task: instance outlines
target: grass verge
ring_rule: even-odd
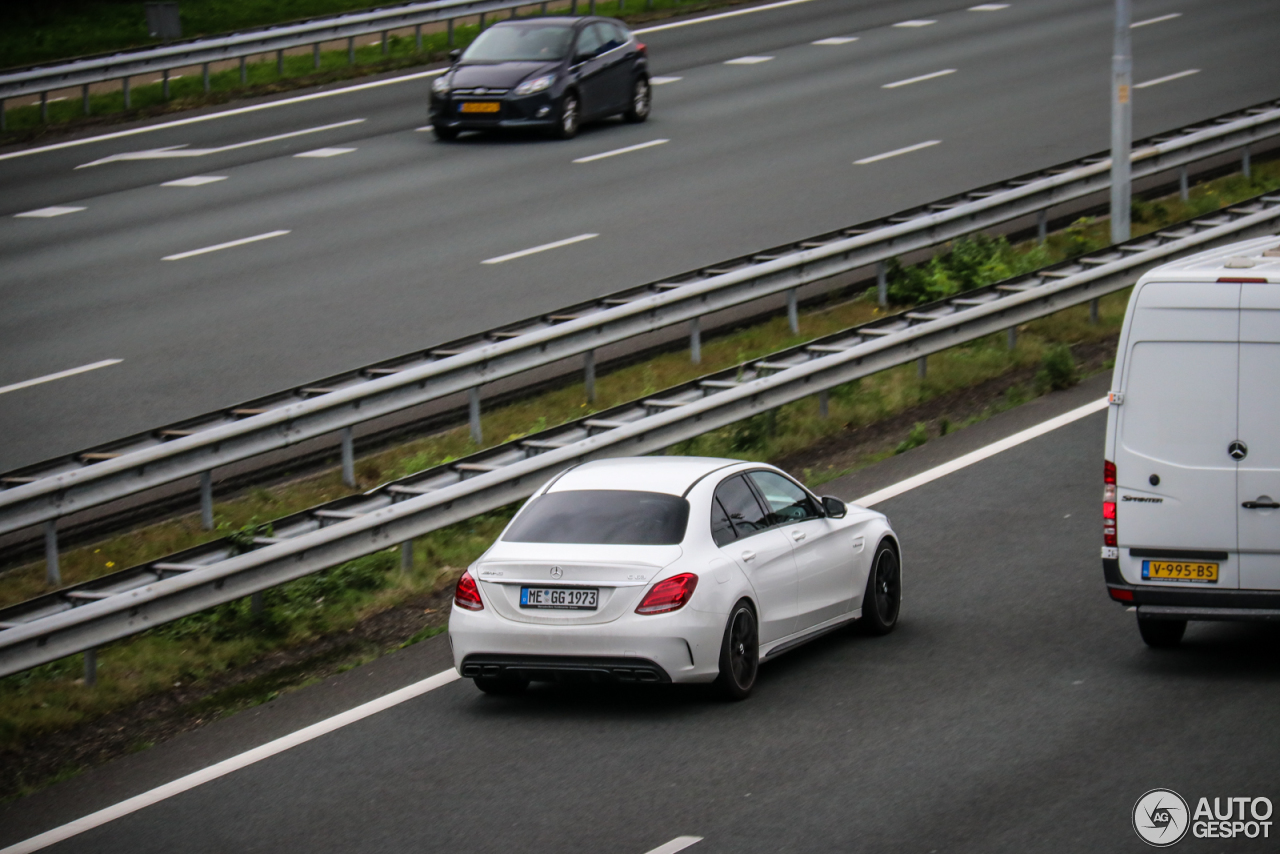
[[[184,686],[218,681],[238,668],[350,631],[369,619],[448,586],[456,571],[479,556],[505,524],[513,508],[502,508],[417,539],[413,571],[401,572],[393,549],[266,591],[260,613],[247,601],[232,602],[119,642],[99,652],[99,685],[83,685],[79,655],[0,680],[0,759],[19,756],[40,740],[108,716],[142,700]],[[1102,346],[1116,335],[1125,310],[1127,290],[1101,299],[1099,324],[1091,324],[1084,305],[1020,326],[1016,350],[1007,350],[1004,335],[994,335],[930,356],[927,377],[919,378],[914,365],[901,366],[831,390],[829,417],[820,416],[815,399],[799,401],[680,444],[668,451],[761,460],[800,459],[808,448],[950,394],[1015,374],[1029,379],[1008,386],[1001,400],[967,417],[976,420],[1073,381],[1077,369],[1070,348]],[[781,317],[706,341],[702,365],[692,366],[685,352],[670,352],[598,378],[598,408],[605,408],[872,318],[880,311],[864,296],[803,313],[802,336],[793,336]],[[983,284],[1106,245],[1106,223],[1083,220],[1039,245],[978,236],[957,242],[929,262],[912,268],[895,267],[890,294],[905,305]],[[192,516],[138,529],[63,555],[64,578],[75,583],[209,540]],[[335,471],[301,481],[253,491],[216,505],[216,516],[223,533],[259,524],[348,492]],[[1188,203],[1171,198],[1135,203],[1135,233],[1149,231],[1280,186],[1280,162],[1257,163],[1252,180],[1232,175],[1195,188]],[[356,467],[361,489],[473,452],[467,429],[460,426],[360,460]],[[497,409],[486,416],[486,432],[498,443],[576,418],[589,411],[578,383]],[[893,442],[849,462],[803,468],[804,479],[813,487],[855,468],[927,441],[928,429],[913,425]],[[13,603],[44,591],[42,562],[7,572],[0,587],[0,603]],[[214,701],[219,708],[234,709],[270,698],[282,684],[301,684],[292,671]],[[62,767],[27,777],[7,794],[18,794],[65,771]],[[349,662],[377,653],[364,649]],[[943,422],[940,433],[962,425]]]

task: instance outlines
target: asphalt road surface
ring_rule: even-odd
[[[1195,804],[1200,797],[1265,796],[1280,802],[1274,712],[1280,700],[1280,633],[1274,627],[1193,623],[1180,650],[1154,652],[1141,644],[1132,615],[1106,598],[1098,557],[1101,451],[1105,413],[1100,412],[884,502],[905,550],[905,602],[899,630],[882,639],[835,634],[762,667],[756,694],[743,704],[718,701],[695,689],[609,690],[535,686],[521,698],[489,698],[464,679],[59,843],[49,851],[142,852],[304,851],[319,852],[648,852],[679,836],[703,837],[690,852],[1136,852],[1147,850],[1129,826],[1132,804],[1150,788],[1170,787]],[[72,781],[0,811],[0,841],[9,843],[132,793],[127,770],[146,769],[159,782],[211,761],[254,728],[261,734],[289,715],[288,697]],[[387,689],[434,673],[447,654],[443,636],[344,675],[346,689],[416,656],[421,669]],[[889,466],[958,454],[974,436],[997,438],[1035,409],[1012,412],[896,459]],[[1275,841],[1197,840],[1187,836],[1178,851],[1274,851]],[[1076,396],[1095,399],[1105,377]]]
[[[1104,0],[1024,0],[971,12],[968,2],[811,0],[782,8],[646,33],[656,76],[678,78],[657,87],[653,119],[644,125],[601,124],[568,143],[526,138],[472,138],[444,146],[424,131],[427,76],[249,111],[233,109],[211,119],[70,146],[0,153],[0,433],[0,471],[10,469],[614,290],[862,220],[1106,148],[1112,5]],[[1138,0],[1134,17],[1135,88],[1135,134],[1151,134],[1277,96],[1280,22],[1272,0]],[[589,234],[597,236],[493,265],[483,261]],[[581,164],[581,158],[658,140],[665,143]],[[119,362],[45,383],[25,383],[107,360]],[[199,156],[118,157],[176,147]],[[57,216],[21,216],[53,207],[70,210]],[[936,141],[895,157],[854,162]],[[181,187],[165,183],[188,178],[218,179]]]

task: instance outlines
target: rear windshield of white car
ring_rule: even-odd
[[[462,60],[466,62],[551,61],[561,60],[568,52],[573,34],[573,27],[561,25],[518,25],[514,26],[496,26],[486,31],[476,38],[463,54]]]
[[[615,545],[675,545],[683,540],[689,516],[689,504],[684,498],[668,494],[621,490],[576,490],[543,494],[528,505],[504,534],[503,540],[510,542]]]

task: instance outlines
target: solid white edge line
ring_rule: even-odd
[[[0,395],[37,385],[72,376],[105,367],[121,363],[123,359],[108,359],[78,367],[0,387]]]
[[[164,257],[160,260],[169,261],[180,260],[191,257],[218,251],[289,234],[291,230],[279,230],[270,232],[184,252]]]
[[[1176,12],[1129,24],[1131,29],[1145,26],[1178,18],[1182,16],[1181,12]]]
[[[0,154],[0,161],[145,133],[163,129],[188,125],[243,114],[405,82],[438,76],[449,70],[445,68],[421,72],[304,95],[137,128],[13,152]],[[632,30],[633,34],[642,34],[697,24],[810,2],[814,0],[784,0],[774,3],[646,28]]]
[[[949,75],[957,72],[957,69],[944,69],[939,71],[886,84],[883,84],[881,88],[892,89]]]
[[[60,842],[263,760],[448,684],[460,678],[456,670],[451,668],[420,681],[200,770],[104,809],[0,850],[0,854],[27,854]]]
[[[646,854],[674,854],[685,849],[702,840],[702,837],[694,836],[680,836],[658,847],[651,850]]]
[[[909,153],[933,146],[941,143],[941,140],[931,140],[864,158],[854,161],[854,165],[866,165],[904,154]]]
[[[588,240],[600,236],[595,233],[586,233],[562,240],[537,246],[484,260],[482,264],[491,265],[500,264],[515,259]]]
[[[450,669],[366,703],[114,805],[0,850],[0,854],[28,854],[64,840],[226,775],[460,679],[456,669]],[[869,507],[899,495],[1105,409],[1108,405],[1106,397],[1095,401],[1041,423],[922,473],[851,502],[860,506]],[[653,850],[647,854],[672,854],[701,841],[701,837],[681,836]]]
[[[1109,401],[1104,397],[1065,413],[936,467],[851,502],[860,506],[869,507],[897,496],[923,485],[955,472],[1107,408]]]
[[[636,34],[644,34],[687,26],[764,11],[790,6],[813,1],[811,0],[782,0],[782,2],[776,2],[748,8],[715,14],[693,19],[658,25],[641,29],[631,30]]]
[[[576,159],[571,162],[575,163],[587,163],[660,145],[668,143],[669,139],[656,139],[650,141],[634,145]]]
[[[1137,84],[1132,87],[1136,89],[1141,89],[1157,85],[1190,76],[1195,74],[1200,73],[1200,69],[1189,69]]]

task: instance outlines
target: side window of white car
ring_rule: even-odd
[[[750,477],[766,501],[769,508],[768,525],[789,524],[822,517],[822,513],[807,492],[788,479],[774,472],[759,471],[750,473]]]
[[[742,475],[734,475],[719,485],[715,493],[715,499],[727,514],[736,538],[746,537],[769,526],[766,519],[766,514]]]
[[[712,537],[718,547],[722,547],[736,539],[736,534],[728,514],[717,498],[713,498],[712,503],[710,525]]]

